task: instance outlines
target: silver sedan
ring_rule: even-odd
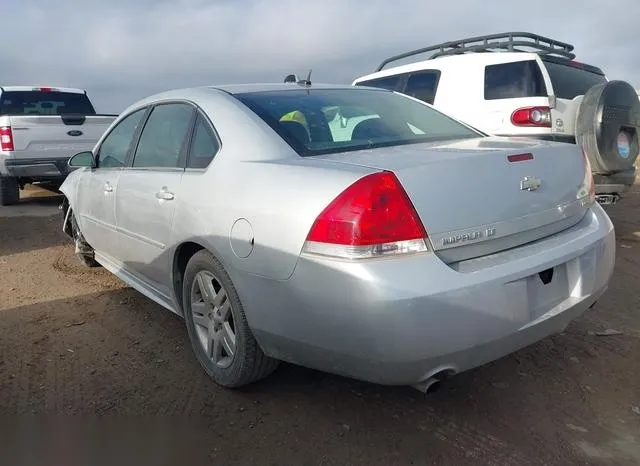
[[[381,384],[410,385],[427,392],[443,378],[493,360],[560,331],[597,301],[608,286],[615,260],[614,227],[595,199],[589,163],[577,146],[546,141],[489,137],[413,98],[382,89],[302,83],[206,87],[170,91],[144,99],[122,112],[90,152],[77,153],[69,162],[75,169],[63,183],[65,221],[62,229],[73,238],[79,258],[90,266],[101,265],[158,304],[184,317],[192,347],[203,368],[220,386],[237,387],[262,379],[284,361]]]

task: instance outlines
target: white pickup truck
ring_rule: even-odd
[[[66,88],[15,86],[0,87],[0,205],[10,205],[18,202],[20,189],[27,183],[45,182],[58,188],[69,172],[68,159],[74,154],[82,151],[91,150],[100,137],[118,115],[97,114],[85,90]]]

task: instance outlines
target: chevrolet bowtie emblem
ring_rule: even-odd
[[[537,178],[531,177],[525,177],[521,180],[520,185],[520,189],[523,190],[530,191],[534,191],[538,189],[541,185],[541,180]]]

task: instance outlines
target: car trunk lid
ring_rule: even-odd
[[[513,140],[505,138],[475,138],[450,142],[408,145],[326,155],[319,158],[394,172],[409,195],[429,235],[433,248],[445,262],[449,263],[486,255],[521,245],[561,231],[577,223],[587,211],[578,194],[584,181],[585,170],[583,158],[575,145],[550,143],[545,141]]]

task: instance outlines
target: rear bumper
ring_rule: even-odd
[[[72,171],[68,164],[68,158],[48,158],[26,159],[10,158],[0,155],[0,174],[6,176],[26,178],[37,180],[58,180],[63,179]]]
[[[595,303],[608,286],[615,262],[615,233],[611,221],[599,205],[594,205],[577,225],[551,237],[505,252],[459,264],[456,271],[430,253],[409,258],[353,263],[306,257],[301,258],[291,278],[286,281],[275,281],[254,277],[243,277],[238,288],[251,326],[257,339],[267,353],[277,358],[325,371],[382,384],[397,385],[413,385],[422,382],[443,369],[460,372],[494,360],[562,330],[574,319]],[[539,272],[553,268],[554,276],[550,284],[543,285]]]

